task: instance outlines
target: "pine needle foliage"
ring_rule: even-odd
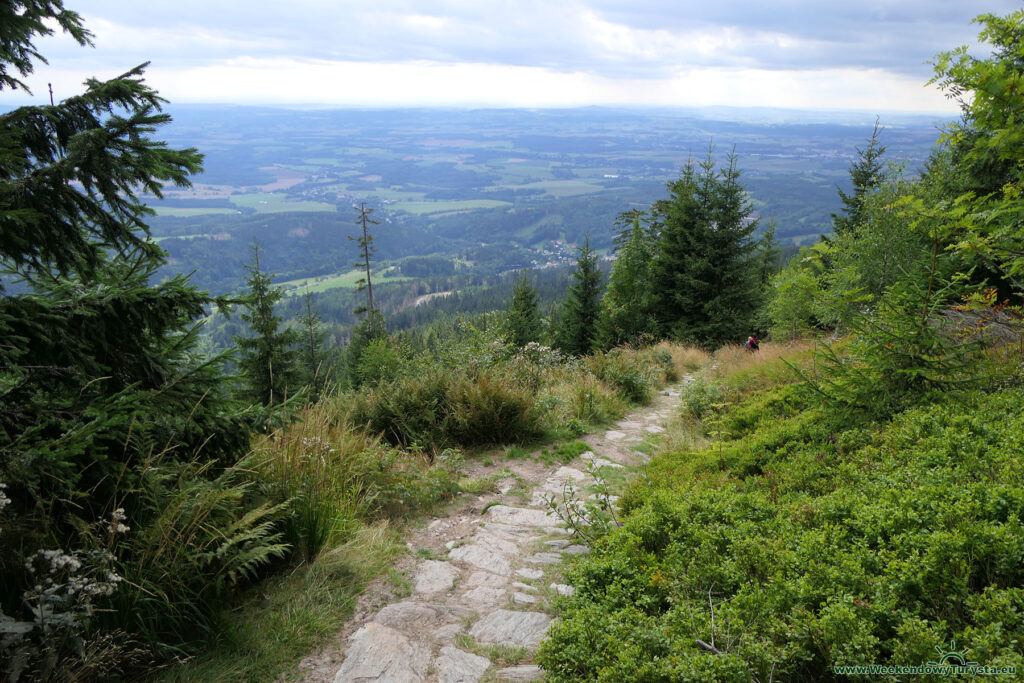
[[[636,343],[657,337],[657,322],[653,312],[654,292],[651,280],[651,264],[654,257],[657,240],[657,230],[647,212],[632,211],[620,215],[618,221],[618,231],[615,238],[616,250],[616,260],[610,274],[606,291],[601,301],[601,313],[598,323],[598,347],[605,350],[619,345]]]
[[[577,266],[572,273],[568,294],[559,316],[556,346],[562,351],[572,355],[581,356],[590,353],[595,347],[597,335],[597,324],[600,313],[600,301],[602,290],[602,274],[598,265],[598,253],[590,248],[589,235],[582,246],[578,248]]]
[[[758,269],[751,238],[759,223],[752,217],[753,209],[739,181],[740,174],[735,153],[728,155],[726,165],[718,170],[710,145],[707,157],[698,164],[688,160],[679,178],[668,185],[670,197],[654,204],[654,215],[661,231],[656,258],[652,265],[652,280],[656,297],[655,312],[663,335],[712,348],[742,339],[748,334],[759,302],[757,287]]]
[[[853,191],[851,195],[837,187],[842,206],[841,213],[832,215],[834,233],[840,235],[854,231],[864,220],[864,204],[867,197],[883,180],[883,156],[887,148],[880,144],[880,127],[877,118],[866,148],[857,150],[857,160],[852,163],[849,170]]]
[[[20,280],[17,292],[0,297],[0,478],[9,497],[0,531],[0,624],[32,624],[31,630],[0,639],[0,662],[20,661],[33,652],[47,652],[71,672],[90,642],[109,642],[112,631],[127,648],[154,635],[110,602],[128,593],[97,599],[96,614],[55,614],[76,637],[56,643],[23,598],[36,582],[24,559],[39,551],[89,558],[111,553],[116,571],[151,598],[175,595],[174,582],[211,583],[222,598],[280,552],[268,523],[278,512],[221,477],[247,448],[254,417],[231,398],[221,359],[200,352],[199,323],[209,308],[229,304],[198,290],[182,275],[154,284],[167,255],[149,238],[143,193],[159,197],[165,185],[188,186],[190,174],[201,170],[201,155],[194,149],[173,150],[151,136],[171,118],[160,110],[165,101],[144,82],[143,64],[110,81],[88,80],[85,92],[54,105],[21,107],[0,116],[0,268],[5,282]],[[17,2],[0,7],[0,90],[26,87],[18,78],[32,72],[32,62],[40,58],[31,41],[59,27],[82,45],[90,38],[77,16],[58,2]],[[177,496],[198,505],[197,486],[234,501],[219,506],[223,513],[199,523],[209,543],[200,548],[176,536],[174,550],[189,557],[192,569],[163,567],[139,545],[171,512],[166,503]],[[175,639],[210,617],[210,605],[171,597],[163,610],[138,610],[139,619],[172,625]],[[114,547],[85,532],[112,518],[124,519],[135,534]],[[162,494],[151,488],[152,463],[159,462]]]
[[[250,325],[252,336],[234,338],[240,352],[238,363],[246,382],[248,398],[265,406],[273,406],[284,401],[299,390],[297,345],[301,342],[300,332],[293,328],[282,328],[282,320],[274,311],[274,306],[283,296],[281,289],[273,287],[273,276],[260,270],[258,245],[253,245],[253,262],[246,266],[248,291],[244,300],[246,310],[241,315],[242,319]]]
[[[542,326],[538,308],[538,293],[526,274],[522,271],[515,281],[512,294],[506,306],[505,317],[509,341],[516,347],[522,347],[531,342],[540,342]]]

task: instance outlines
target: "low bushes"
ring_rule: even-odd
[[[547,431],[582,433],[587,425],[604,422],[622,413],[629,403],[648,403],[656,387],[681,375],[676,355],[690,362],[690,356],[667,344],[643,350],[618,349],[581,360],[569,358],[547,347],[532,343],[514,352],[500,341],[470,336],[476,345],[467,351],[448,350],[445,355],[431,361],[420,359],[418,374],[401,376],[347,397],[351,420],[394,445],[406,447],[415,445],[435,452],[444,448],[482,446],[530,440]]]
[[[938,402],[908,410],[888,423],[858,422],[820,407],[818,398],[798,387],[783,386],[752,397],[721,415],[722,440],[698,452],[661,454],[623,497],[624,527],[599,540],[592,553],[569,572],[578,592],[564,603],[563,619],[552,627],[538,657],[551,681],[837,680],[834,665],[916,665],[938,660],[938,652],[970,648],[967,659],[992,666],[1024,667],[1020,643],[1024,638],[1024,499],[1017,484],[1024,475],[1024,452],[1021,448],[1023,388],[946,395]]]
[[[403,377],[352,397],[352,423],[365,426],[369,432],[379,434],[394,445],[409,446],[415,445],[437,450],[453,446],[473,446],[505,443],[535,436],[541,431],[536,413],[533,409],[533,395],[525,388],[504,382],[490,373],[482,373],[474,377],[458,372],[433,369],[417,377]]]

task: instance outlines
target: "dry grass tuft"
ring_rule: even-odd
[[[662,341],[652,347],[655,351],[665,351],[671,355],[673,363],[681,375],[695,371],[704,366],[710,357],[707,352],[696,347],[684,345],[676,342]]]

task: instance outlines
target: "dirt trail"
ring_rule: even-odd
[[[558,518],[547,511],[546,497],[561,494],[567,481],[582,492],[593,479],[584,471],[590,463],[614,470],[634,467],[647,457],[633,447],[660,431],[680,401],[677,386],[660,392],[649,406],[626,417],[612,428],[580,439],[592,448],[565,467],[526,458],[473,466],[472,476],[479,477],[509,469],[512,475],[497,482],[498,492],[476,497],[410,533],[407,544],[411,552],[395,569],[411,578],[408,595],[398,596],[380,580],[362,595],[353,617],[330,647],[299,664],[304,683],[380,682],[385,683],[517,681],[541,679],[544,673],[529,661],[552,621],[550,603],[560,594],[571,593],[572,587],[561,583],[561,565],[565,557],[590,552],[586,546],[574,543]]]

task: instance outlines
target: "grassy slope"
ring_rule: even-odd
[[[552,680],[658,681],[757,680],[814,681],[847,678],[833,673],[834,664],[922,664],[940,659],[936,649],[969,648],[968,661],[1024,669],[1024,527],[1024,496],[1020,484],[1024,471],[1024,391],[1015,380],[991,383],[989,389],[943,395],[880,424],[856,419],[785,381],[785,372],[768,346],[759,360],[726,353],[687,393],[692,409],[673,438],[674,446],[655,457],[642,480],[621,499],[626,515],[623,528],[605,539],[571,574],[578,591],[542,649],[541,660]],[[799,351],[790,356],[799,362],[807,353]]]

